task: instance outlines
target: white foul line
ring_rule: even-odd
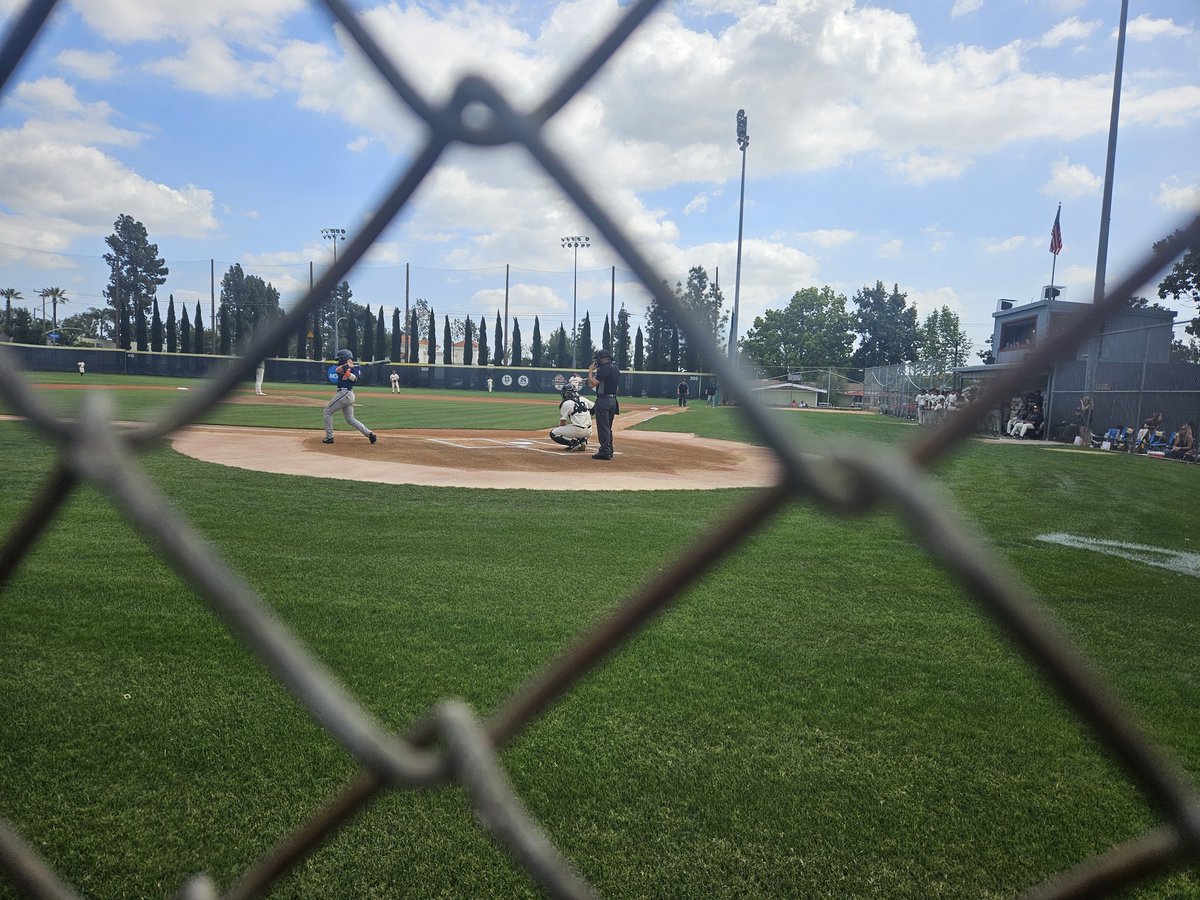
[[[1195,577],[1200,577],[1200,553],[1167,550],[1162,548],[1119,541],[1090,538],[1062,533],[1038,535],[1036,540],[1074,548],[1088,550],[1129,560]]]

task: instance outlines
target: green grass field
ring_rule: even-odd
[[[521,798],[580,872],[609,897],[1006,897],[1156,823],[1153,814],[1089,736],[886,509],[862,518],[835,518],[796,503],[505,749],[501,759]],[[0,814],[86,897],[167,897],[198,870],[225,886],[353,778],[354,762],[306,716],[95,489],[79,490],[5,587],[0,608]],[[472,490],[365,484],[260,474],[202,463],[162,448],[144,460],[153,480],[376,717],[402,731],[440,698],[461,697],[484,715],[696,537],[717,527],[751,492],[592,493]],[[1187,502],[1200,478],[1200,467],[1117,455],[971,441],[933,476],[1014,573],[1032,586],[1152,734],[1193,775],[1200,774],[1200,633],[1193,576],[1035,540],[1050,531],[1200,553]],[[531,881],[477,825],[460,788],[388,793],[280,884],[279,897],[536,897]],[[437,427],[495,415],[503,428],[543,427],[552,403],[488,405],[445,393],[398,405],[394,423],[369,396],[372,427]],[[7,534],[53,463],[53,449],[21,422],[0,422],[0,520]],[[877,417],[780,411],[799,438],[824,446],[904,445],[917,428]],[[685,415],[642,425],[745,439],[736,410],[694,407]],[[225,404],[230,423],[319,427],[320,408],[283,409],[280,421],[255,420],[256,404]],[[1137,896],[1200,896],[1200,878],[1184,872],[1145,886]],[[151,416],[152,401],[121,398],[123,416]],[[62,409],[79,400],[60,390]]]

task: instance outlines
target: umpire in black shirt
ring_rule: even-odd
[[[605,348],[596,351],[593,361],[588,370],[588,384],[596,390],[597,396],[593,412],[599,436],[599,449],[591,458],[601,460],[611,460],[613,456],[613,443],[612,426],[615,415],[620,411],[616,397],[620,374],[613,362],[611,352]]]

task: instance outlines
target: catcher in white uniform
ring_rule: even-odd
[[[561,391],[562,399],[559,409],[559,426],[549,431],[549,437],[558,444],[564,445],[567,451],[586,450],[588,441],[592,433],[592,415],[593,403],[580,395],[577,389],[569,384]]]

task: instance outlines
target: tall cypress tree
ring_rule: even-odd
[[[520,366],[522,350],[519,323],[514,317],[511,342],[510,363],[511,366]]]
[[[450,365],[453,361],[453,345],[451,329],[448,315],[444,317],[443,344],[443,364]]]
[[[542,358],[543,354],[543,350],[539,319],[535,316],[531,349],[531,365],[534,367],[541,367],[543,363]]]
[[[487,366],[489,363],[489,358],[486,323],[486,317],[481,317],[479,325],[479,358],[478,362],[479,366]]]
[[[163,324],[161,319],[159,306],[157,298],[155,296],[152,306],[152,314],[150,332],[150,349],[154,352],[161,353],[163,348]]]
[[[463,364],[468,366],[473,364],[474,360],[474,345],[473,324],[469,316],[465,319],[464,334],[464,345]]]
[[[638,371],[645,371],[645,364],[642,329],[639,325],[636,332],[634,355],[634,368]]]
[[[294,358],[299,359],[305,359],[307,352],[307,340],[308,322],[309,318],[306,314],[301,319],[296,331],[295,340],[295,351]]]
[[[365,308],[363,320],[363,336],[362,353],[364,358],[374,359],[374,348],[375,344],[374,335],[374,317],[370,314],[369,303]]]
[[[564,327],[560,321],[560,326],[558,332],[558,337],[556,353],[556,363],[559,368],[565,368],[567,364],[566,333]]]
[[[312,359],[321,361],[324,357],[324,335],[321,324],[322,312],[319,307],[311,312],[312,353]]]
[[[222,303],[218,308],[218,317],[217,324],[219,355],[227,356],[231,354],[232,341],[231,330],[231,317],[228,303]]]
[[[606,315],[603,327],[602,336],[602,347],[607,348],[611,350],[613,342],[611,334],[609,317]]]
[[[585,317],[580,327],[580,332],[578,336],[577,364],[582,367],[589,365],[594,353],[594,348],[592,338],[592,330],[589,313],[585,313]]]
[[[374,354],[376,359],[383,359],[387,357],[387,341],[382,304],[380,304],[377,315]]]
[[[435,336],[436,330],[436,321],[434,312],[431,305],[430,310],[428,325],[427,356],[427,362],[432,366],[436,361],[436,340]]]
[[[193,326],[193,342],[192,351],[197,354],[201,354],[205,352],[204,333],[204,328],[200,303],[197,300]]]
[[[503,328],[499,311],[496,315],[495,330],[494,334],[495,340],[495,345],[493,353],[492,364],[498,366],[503,365]]]
[[[178,350],[178,345],[177,324],[173,298],[173,293],[169,297],[168,312],[166,326],[166,348],[168,353],[176,353]]]
[[[400,319],[400,311],[397,306],[393,311],[391,342],[391,359],[396,362],[402,362],[402,342],[403,332]]]
[[[191,327],[186,306],[183,306],[180,327],[179,352],[188,353],[192,352]]]
[[[139,304],[135,309],[137,350],[144,351],[149,349],[147,322],[145,313]]]
[[[419,361],[418,313],[414,308],[411,313],[409,333],[408,362],[415,363]]]

